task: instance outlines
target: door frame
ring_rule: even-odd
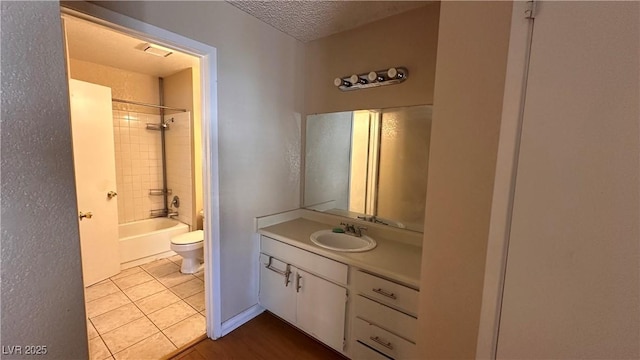
[[[214,339],[222,336],[221,296],[220,281],[220,233],[219,188],[218,116],[217,89],[217,67],[216,48],[211,46],[101,7],[85,2],[61,1],[61,13],[88,21],[137,38],[177,50],[200,58],[200,71],[202,114],[202,129],[203,189],[205,217],[203,221],[204,232],[205,278],[206,328],[208,337]]]
[[[525,16],[529,3],[521,0],[513,3],[508,54],[498,148],[488,237],[482,300],[476,348],[476,359],[495,359],[496,355],[508,249],[510,237],[512,209],[513,208],[522,123],[524,111],[531,38],[533,34],[533,20]]]

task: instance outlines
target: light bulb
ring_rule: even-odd
[[[387,72],[388,77],[391,79],[395,79],[397,77],[398,73],[397,69],[392,67]]]
[[[377,81],[380,82],[384,81],[384,77],[383,76],[379,76],[375,71],[373,71],[368,74],[368,80],[371,82]]]
[[[336,87],[345,86],[345,87],[349,87],[353,84],[348,81],[340,78],[335,78],[334,80],[334,84]]]
[[[367,82],[367,80],[358,76],[359,75],[353,74],[349,79],[352,84],[366,84]]]

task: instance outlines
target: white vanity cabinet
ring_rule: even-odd
[[[415,344],[417,333],[417,323],[418,291],[408,287],[359,270],[353,271],[351,286],[358,293],[354,298],[351,326],[351,355],[353,359],[370,359],[373,353],[381,354],[392,359],[406,359],[415,357]]]
[[[337,284],[342,284],[346,286],[348,266],[346,265],[261,235],[260,274],[260,285],[259,302],[263,307],[303,330],[329,346],[340,352],[344,351],[344,338],[347,292],[346,288]]]
[[[259,301],[262,306],[278,316],[291,323],[296,323],[296,290],[291,282],[293,269],[290,265],[271,256],[260,254],[260,280]]]

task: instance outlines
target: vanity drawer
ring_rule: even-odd
[[[353,274],[353,284],[358,292],[369,297],[402,310],[414,316],[417,316],[418,304],[418,300],[419,292],[415,290],[399,284],[377,277],[361,271],[355,271]]]
[[[265,254],[270,255],[290,264],[325,278],[331,281],[341,284],[347,284],[347,280],[348,266],[344,264],[298,248],[270,238],[265,236],[261,236],[261,252]]]
[[[359,295],[355,299],[355,316],[363,319],[370,323],[374,324],[404,338],[414,343],[417,331],[417,319],[384,305],[383,305]]]
[[[354,346],[351,353],[351,360],[387,360],[392,359],[378,352],[359,342],[353,342]]]
[[[414,344],[362,319],[356,317],[354,324],[354,328],[353,333],[354,339],[392,358],[399,359],[403,359],[412,358],[415,351],[415,344]]]

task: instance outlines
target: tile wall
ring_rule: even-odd
[[[149,189],[162,189],[162,171],[161,140],[160,131],[146,130],[146,123],[160,123],[160,115],[118,110],[113,110],[113,117],[116,166],[116,179],[118,198],[118,219],[120,224],[149,218],[151,209],[163,209],[163,196],[149,196]]]

